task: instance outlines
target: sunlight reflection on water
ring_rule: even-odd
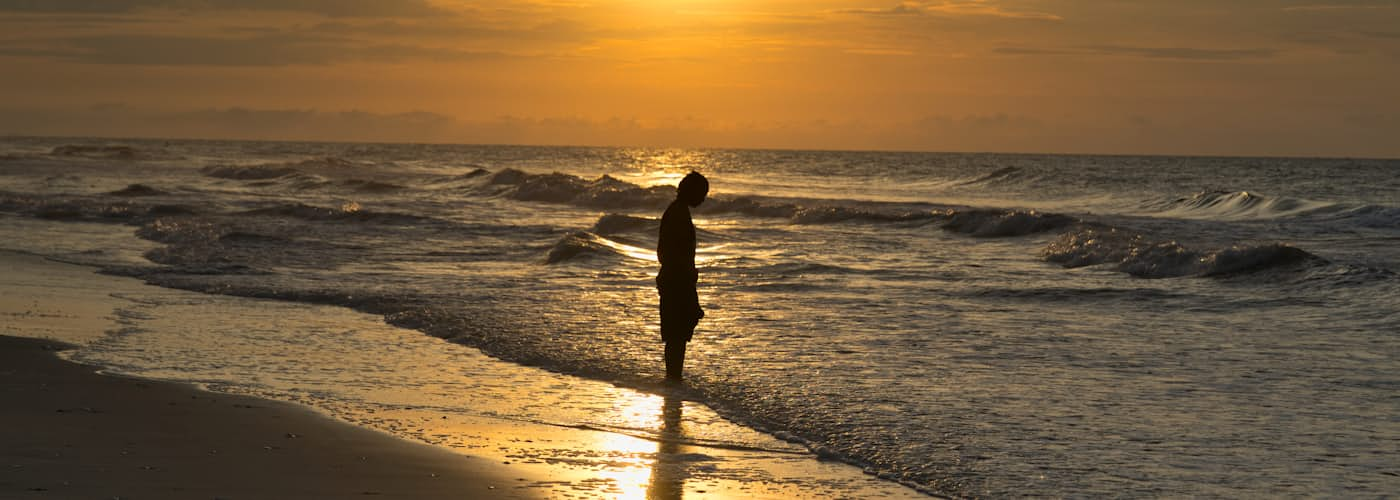
[[[106,366],[113,372],[152,378],[199,383],[216,390],[298,402],[355,424],[378,428],[404,437],[510,463],[540,480],[522,482],[517,488],[538,488],[582,498],[679,498],[683,496],[782,498],[801,492],[824,497],[916,497],[914,491],[864,475],[858,469],[817,461],[801,447],[732,424],[701,404],[495,361],[472,349],[383,324],[380,318],[333,307],[204,295],[146,287],[150,291],[110,298],[125,304],[117,310],[127,326],[121,335],[101,338],[70,354],[74,360]],[[809,481],[833,477],[847,477],[832,484]],[[640,300],[629,295],[615,300]]]

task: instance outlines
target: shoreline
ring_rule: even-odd
[[[83,382],[65,392],[83,393],[88,385],[128,387],[114,391],[174,391],[180,394],[159,404],[189,400],[207,403],[210,413],[197,415],[161,414],[162,409],[123,404],[121,414],[138,413],[146,423],[172,419],[193,433],[236,436],[237,419],[253,410],[274,413],[273,424],[293,417],[313,431],[275,430],[271,437],[301,445],[300,435],[344,433],[350,440],[303,453],[299,467],[317,466],[323,475],[300,478],[295,466],[245,470],[231,487],[270,483],[275,488],[310,480],[305,491],[259,490],[252,498],[313,498],[318,484],[327,484],[327,499],[372,493],[407,498],[461,497],[472,491],[453,486],[434,491],[435,485],[458,481],[492,497],[679,498],[687,495],[720,498],[928,498],[925,494],[896,482],[883,480],[844,463],[823,461],[807,450],[725,420],[703,405],[495,360],[463,346],[384,324],[382,318],[339,307],[205,294],[146,285],[138,279],[100,274],[92,267],[60,261],[34,253],[0,250],[0,270],[8,271],[0,282],[0,350],[9,343],[35,342],[34,355],[82,374]],[[194,361],[173,351],[157,358],[176,367],[153,372],[112,357],[111,349],[146,349],[160,346],[140,340],[172,335],[191,341],[218,339],[201,329],[211,323],[228,323],[225,334],[260,325],[255,315],[274,316],[305,342],[314,340],[295,317],[310,317],[371,336],[370,342],[429,343],[427,349],[457,351],[449,361],[486,384],[457,394],[471,409],[464,414],[402,404],[367,409],[347,407],[332,400],[241,387],[195,374],[181,375],[179,365]],[[24,486],[24,467],[9,469],[0,478],[0,491],[37,494],[76,484],[60,472],[96,469],[81,456],[71,454],[51,458],[47,485]],[[562,385],[565,400],[589,399],[593,411],[604,411],[602,426],[575,417],[526,419],[509,405],[539,406],[541,396],[556,397]],[[377,476],[353,472],[357,462],[336,473],[340,453],[356,455],[342,446],[371,441],[416,465],[392,467]],[[100,409],[110,403],[74,402],[50,408],[21,404],[29,416],[22,418],[0,411],[0,424],[12,428],[38,427],[49,435],[48,447],[66,436],[42,423],[59,408]],[[240,470],[244,462],[257,462],[273,443],[262,443],[230,463],[190,462],[205,465],[208,474]],[[177,481],[181,492],[152,490],[168,483],[148,483],[140,496],[188,498],[194,488],[215,488],[221,482]],[[230,458],[225,445],[162,450],[166,439],[149,451],[161,456],[174,454],[204,460],[202,453]],[[69,438],[61,444],[109,458],[123,450],[119,444]],[[43,387],[42,377],[18,381],[0,367],[0,383],[32,392]],[[350,485],[333,485],[337,473],[385,481],[353,491]],[[441,482],[446,475],[418,477],[415,471],[449,467],[459,475]],[[708,443],[708,436],[723,436],[754,447],[727,449],[723,443]],[[72,496],[110,497],[117,492],[94,489],[73,492]],[[630,425],[656,425],[660,435],[638,434]],[[74,413],[99,421],[113,414],[105,410],[101,413]],[[143,473],[164,465],[126,464]],[[135,474],[120,481],[145,481],[155,474]],[[197,344],[200,351],[221,352],[219,345]],[[249,497],[208,491],[219,498]],[[185,310],[192,301],[207,309]],[[335,342],[345,341],[344,332],[335,332]],[[59,343],[75,347],[59,354]],[[1,461],[15,452],[0,452]]]
[[[395,498],[455,498],[475,496],[506,498],[540,498],[540,492],[527,489],[523,471],[341,422],[294,404],[206,391],[188,385],[98,373],[98,368],[59,359],[57,352],[74,347],[56,341],[0,336],[0,398],[7,402],[0,410],[0,420],[8,430],[0,436],[0,496],[34,498],[342,498],[365,495]]]

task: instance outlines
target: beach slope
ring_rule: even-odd
[[[0,498],[257,498],[261,499],[370,498],[530,498],[540,495],[506,466],[395,438],[391,435],[342,423],[292,404],[207,392],[190,386],[97,374],[94,367],[65,362],[54,355],[65,346],[54,341],[0,337],[0,484]]]

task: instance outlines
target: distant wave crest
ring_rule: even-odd
[[[214,165],[206,167],[201,170],[203,174],[210,177],[239,180],[259,180],[272,179],[300,174],[301,171],[289,166],[279,164],[275,165]]]
[[[1247,191],[1203,191],[1187,197],[1180,197],[1155,201],[1143,205],[1152,213],[1165,216],[1189,218],[1237,220],[1295,217],[1304,221],[1321,222],[1339,227],[1348,226],[1375,229],[1400,229],[1400,207],[1381,205],[1351,205],[1340,203],[1312,201],[1296,198],[1274,197]]]
[[[172,156],[159,148],[153,149],[138,148],[131,146],[121,145],[67,144],[54,147],[49,154],[56,157],[120,160],[129,161],[166,159],[173,158]]]
[[[995,184],[1004,183],[1008,181],[1020,178],[1023,174],[1023,169],[1012,166],[997,169],[989,173],[972,178],[956,182],[955,185],[962,186],[969,186]]]
[[[129,184],[126,188],[106,193],[115,196],[134,197],[151,196],[155,196],[167,194],[166,192],[144,184]]]
[[[623,214],[613,213],[600,217],[593,227],[592,232],[601,235],[607,235],[639,231],[643,229],[658,229],[660,220]]]
[[[1014,210],[980,210],[953,211],[948,221],[943,224],[942,228],[949,231],[979,237],[997,237],[1020,236],[1054,230],[1069,226],[1078,222],[1075,218],[1064,215],[1038,212],[1033,210],[1028,211]]]
[[[352,161],[337,157],[321,157],[296,161],[267,163],[248,165],[210,165],[200,170],[203,174],[210,177],[238,180],[255,181],[287,178],[309,180],[325,180],[321,175],[343,176],[358,172],[363,165]]]
[[[933,218],[934,214],[928,211],[917,211],[885,212],[863,208],[838,206],[820,206],[816,207],[806,207],[798,209],[790,217],[795,224],[823,224],[850,221],[883,222],[896,222],[920,220],[927,220]]]
[[[161,210],[174,210],[176,206],[166,205],[147,205],[125,200],[116,201],[82,197],[60,197],[38,196],[0,192],[0,212],[18,213],[38,218],[56,220],[72,220],[114,222],[125,222],[152,215]]]
[[[415,215],[387,212],[379,212],[364,210],[358,203],[348,202],[336,208],[322,207],[298,203],[284,204],[241,212],[233,215],[285,217],[308,220],[327,221],[369,222],[395,224],[397,223],[408,224],[431,221],[431,218]]]
[[[1377,205],[1365,205],[1340,212],[1337,216],[1344,218],[1357,226],[1374,229],[1400,229],[1400,207]]]
[[[500,193],[516,200],[571,204],[580,206],[602,208],[663,207],[674,198],[674,189],[667,187],[645,188],[605,175],[593,180],[589,180],[576,176],[562,173],[532,174],[513,169],[506,169],[489,176],[488,185],[500,187]]]

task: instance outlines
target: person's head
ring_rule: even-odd
[[[707,179],[698,172],[692,171],[683,178],[680,182],[677,189],[677,198],[690,206],[694,207],[700,204],[705,200],[708,193],[709,185]]]

